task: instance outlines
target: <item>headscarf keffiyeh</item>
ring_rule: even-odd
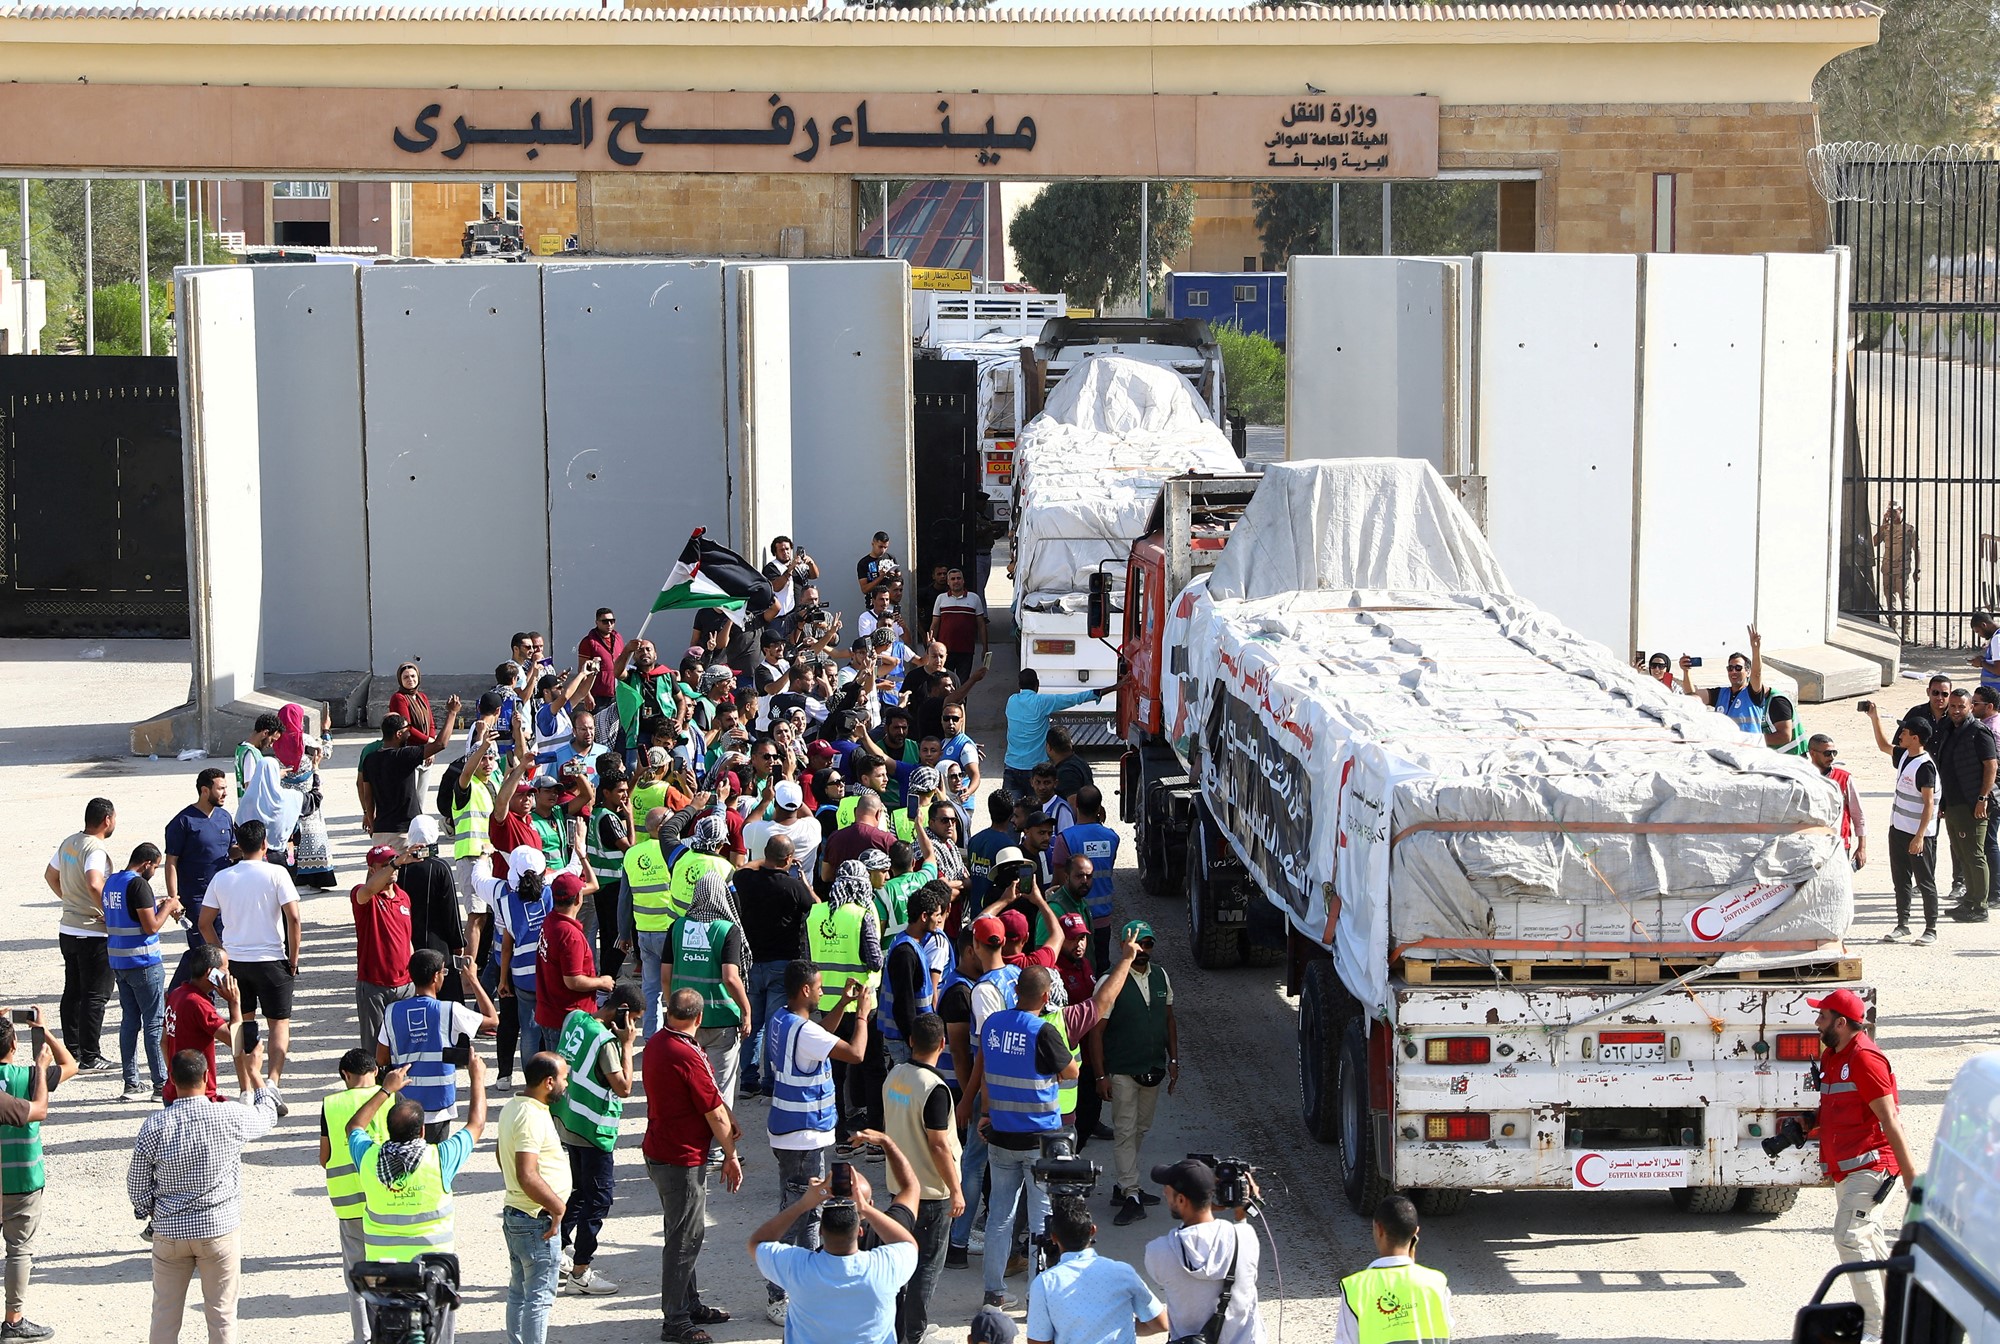
[[[833,908],[854,904],[865,904],[873,899],[874,888],[864,865],[858,860],[846,860],[839,865],[829,891],[828,904]]]

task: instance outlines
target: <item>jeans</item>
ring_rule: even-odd
[[[507,1344],[545,1344],[549,1314],[556,1294],[560,1269],[560,1247],[558,1239],[546,1236],[552,1220],[544,1209],[531,1215],[509,1206],[502,1213],[503,1230],[510,1264],[505,1313]]]
[[[114,985],[109,959],[107,938],[59,933],[59,947],[64,964],[64,987],[60,1002],[59,1018],[64,1043],[81,1064],[88,1065],[102,1058],[101,1039],[103,1019]]]
[[[1988,819],[1974,817],[1972,804],[1948,806],[1944,810],[1944,826],[1951,851],[1954,873],[1963,880],[1965,888],[1964,908],[1974,911],[1986,910],[1991,877],[1986,858],[1986,835]]]
[[[1862,1170],[1851,1173],[1836,1184],[1837,1203],[1833,1229],[1838,1257],[1844,1263],[1887,1259],[1890,1251],[1889,1239],[1880,1223],[1881,1206],[1874,1202],[1874,1195],[1883,1178],[1878,1171]],[[1847,1276],[1851,1293],[1864,1312],[1866,1334],[1879,1337],[1883,1327],[1884,1307],[1884,1281],[1880,1271]]]
[[[685,1167],[648,1161],[644,1164],[661,1203],[663,1240],[661,1255],[661,1308],[663,1319],[663,1338],[677,1336],[693,1327],[690,1312],[698,1302],[696,1265],[705,1237],[705,1170],[702,1166]]]
[[[600,880],[600,886],[588,908],[593,910],[599,974],[617,978],[624,959],[624,953],[617,945],[619,934],[619,913],[622,879]]]
[[[533,1055],[544,1051],[546,1030],[535,1022],[536,996],[534,991],[525,989],[515,982],[514,991],[519,1034],[518,1044],[524,1075],[528,1061]]]
[[[1016,1204],[1024,1187],[1028,1193],[1028,1233],[1031,1238],[1042,1231],[1050,1210],[1045,1187],[1032,1179],[1032,1166],[1040,1157],[1040,1144],[1024,1151],[993,1146],[987,1150],[991,1185],[989,1194],[983,1269],[984,1292],[991,1294],[1003,1292]]]
[[[1925,838],[1922,854],[1913,855],[1908,852],[1912,834],[1891,828],[1888,841],[1888,858],[1895,898],[1898,925],[1908,925],[1913,892],[1921,892],[1925,929],[1934,929],[1938,918],[1939,899],[1935,878],[1936,854],[1936,837]]]
[[[164,1082],[166,1074],[162,1045],[165,969],[163,964],[157,962],[149,966],[120,970],[114,973],[121,1008],[120,1053],[124,1084],[128,1089],[138,1082],[136,1048],[143,1030],[146,1059],[151,1081],[156,1088]]]
[[[657,1032],[660,1020],[660,1003],[662,983],[662,963],[668,944],[670,930],[638,932],[636,941],[641,963],[641,992],[644,999],[642,1038],[648,1041]]]
[[[830,1146],[805,1150],[773,1149],[780,1185],[778,1207],[783,1210],[802,1198],[811,1182],[828,1175]],[[816,1251],[820,1248],[819,1213],[817,1208],[796,1219],[781,1240],[786,1243]],[[767,1297],[769,1301],[783,1301],[786,1295],[784,1289],[767,1281]]]
[[[915,1272],[897,1296],[896,1337],[903,1344],[922,1344],[927,1329],[929,1304],[944,1265],[951,1223],[949,1199],[920,1199],[914,1231],[919,1258]]]
[[[886,1065],[891,1069],[911,1061],[912,1055],[907,1041],[897,1041],[884,1039],[882,1045]]]
[[[788,962],[768,961],[753,964],[746,989],[753,1011],[753,1036],[743,1043],[742,1073],[744,1091],[770,1095],[774,1087],[776,1070],[762,1061],[762,1044],[765,1027],[772,1016],[785,1006],[784,979]]]
[[[1024,768],[1003,766],[1003,788],[1017,799],[1033,798],[1032,781],[1032,767]]]
[[[593,1263],[599,1232],[613,1205],[615,1174],[614,1152],[591,1145],[565,1144],[572,1176],[573,1190],[567,1203],[563,1224],[562,1243],[573,1248],[573,1263],[580,1269]]]
[[[979,1207],[982,1182],[987,1173],[989,1148],[980,1130],[976,1118],[970,1126],[963,1147],[960,1166],[961,1188],[965,1195],[966,1209],[953,1223],[950,1235],[951,1245],[963,1248],[968,1245]]]

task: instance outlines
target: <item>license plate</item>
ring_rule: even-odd
[[[1600,1043],[1597,1048],[1599,1062],[1607,1064],[1644,1064],[1663,1063],[1666,1058],[1666,1048],[1664,1042],[1648,1042],[1644,1043]]]

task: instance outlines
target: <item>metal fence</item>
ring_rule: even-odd
[[[1959,149],[1901,152],[1878,146],[1828,146],[1816,152],[1813,177],[1830,202],[1834,242],[1852,249],[1852,325],[1856,341],[1849,394],[1840,594],[1842,611],[1895,628],[1907,645],[1959,649],[1972,643],[1967,620],[1973,611],[2000,603],[2000,162]]]

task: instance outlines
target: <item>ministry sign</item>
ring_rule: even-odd
[[[487,90],[282,89],[245,87],[0,85],[0,123],[11,127],[1,171],[124,166],[176,175],[370,173],[428,177],[567,174],[588,172],[823,173],[897,177],[1255,179],[1412,179],[1437,175],[1438,100],[1428,96],[833,94]]]

